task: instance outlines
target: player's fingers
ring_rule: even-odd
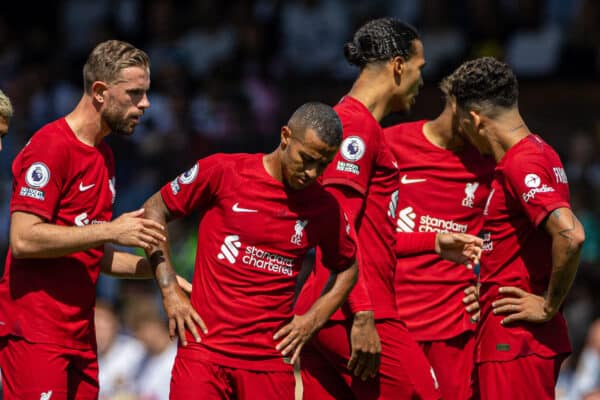
[[[472,286],[467,287],[463,292],[465,295],[476,294],[477,291],[475,286],[472,285]]]
[[[510,304],[494,308],[493,311],[494,314],[505,314],[509,313],[512,314],[521,312],[522,308],[518,305]]]
[[[501,299],[493,301],[492,303],[492,307],[497,307],[511,304],[513,305],[522,303],[520,302],[522,301],[518,298],[512,297],[506,297]]]
[[[166,238],[162,231],[156,229],[151,227],[143,227],[141,230],[142,233],[149,236],[153,237],[156,241],[161,242],[162,242],[166,240]]]
[[[463,303],[467,304],[472,303],[477,301],[477,298],[475,294],[473,293],[466,296],[462,299]]]
[[[183,318],[179,317],[178,319],[177,317],[177,329],[179,337],[180,340],[183,346],[187,346],[187,341],[185,331],[185,321]]]
[[[288,346],[296,337],[295,333],[291,331],[289,332],[288,332],[286,336],[284,336],[282,340],[276,345],[276,350],[280,351]]]
[[[302,340],[297,346],[291,359],[291,363],[295,365],[300,359],[302,349],[304,345],[304,343]]]
[[[144,208],[140,208],[140,209],[125,213],[124,213],[119,217],[128,217],[135,218],[143,216],[145,210]]]
[[[478,311],[473,314],[472,314],[470,318],[471,322],[475,323],[479,321],[480,316],[480,312],[478,309]]]
[[[153,220],[149,219],[141,218],[141,221],[145,228],[151,229],[160,233],[164,233],[166,231],[165,227],[161,224]]]
[[[179,275],[176,275],[176,278],[178,286],[187,294],[191,294],[192,288],[192,284],[187,280]]]
[[[176,327],[176,322],[174,318],[169,318],[169,324],[168,322],[169,330],[169,335],[171,340],[173,340],[176,336],[176,331],[175,333]]]
[[[380,368],[381,362],[381,349],[379,349],[379,352],[375,354],[374,361],[374,366],[372,370],[371,377],[374,378],[378,373]]]
[[[521,289],[517,287],[512,287],[508,286],[510,287],[502,287],[499,289],[499,293],[506,295],[506,294],[511,295],[518,297],[523,297],[527,295],[527,292],[526,292]]]
[[[278,340],[280,338],[289,334],[293,327],[291,323],[290,323],[281,328],[274,334],[273,338],[274,340]]]
[[[518,313],[512,314],[503,319],[501,322],[502,325],[506,325],[520,320],[525,320],[527,319],[527,315],[525,312],[522,312]]]
[[[185,319],[185,323],[187,327],[191,333],[194,338],[196,342],[200,342],[201,338],[196,328],[194,321],[190,315],[188,315]]]
[[[474,302],[465,307],[465,308],[468,313],[471,313],[477,310],[479,310],[480,307],[478,302]]]
[[[138,236],[138,240],[143,246],[143,248],[151,248],[151,247],[159,244],[159,240],[151,236],[144,233],[140,233]]]
[[[367,378],[374,376],[375,373],[376,375],[377,365],[377,358],[376,354],[371,354],[371,356],[368,360],[363,371],[362,370],[361,378],[364,382]]]
[[[371,355],[368,353],[362,352],[358,352],[358,357],[355,368],[354,369],[354,375],[357,376],[362,376],[362,372],[363,372],[368,362],[368,359]]]
[[[205,335],[208,334],[208,330],[205,323],[201,317],[200,318],[199,314],[194,311],[193,311],[191,315],[192,315],[192,318],[196,324],[200,327],[202,331]]]
[[[357,354],[355,350],[352,350],[351,356],[349,361],[347,365],[347,368],[351,371],[353,370],[356,364],[357,360]]]
[[[295,337],[294,339],[290,341],[288,345],[283,349],[282,354],[285,356],[293,352],[294,350],[300,343],[301,342],[299,337]]]

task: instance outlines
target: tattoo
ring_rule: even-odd
[[[513,128],[509,129],[509,133],[510,131],[511,133],[516,131],[524,127],[524,124],[521,124]]]
[[[570,235],[570,234],[575,228],[575,218],[572,214],[571,217],[571,222],[570,227],[567,228],[560,231],[559,230],[559,235],[564,238],[568,241],[568,246],[567,251],[570,255],[571,254],[577,249],[574,249],[572,245],[573,241],[573,239]]]
[[[561,214],[559,209],[555,209],[557,210],[552,211],[551,216],[556,217],[554,218],[559,219]]]
[[[176,275],[172,269],[165,266],[163,268],[159,268],[160,264],[164,263],[166,260],[162,251],[160,250],[155,250],[149,258],[152,269],[155,271],[156,276],[156,280],[160,288],[164,288],[168,286],[172,283],[176,281]]]

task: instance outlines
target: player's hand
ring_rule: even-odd
[[[313,317],[307,313],[303,315],[295,315],[290,323],[284,326],[276,332],[273,338],[276,341],[281,340],[276,346],[276,350],[280,351],[283,356],[288,357],[291,353],[292,355],[290,362],[292,364],[296,363],[299,359],[302,348],[307,341],[311,338],[314,333],[318,328],[317,322],[314,317]]]
[[[199,315],[193,308],[189,300],[178,285],[172,284],[161,290],[163,301],[163,305],[168,318],[169,334],[172,340],[178,335],[182,345],[187,346],[187,341],[185,332],[186,328],[190,331],[196,342],[200,342],[201,339],[196,328],[197,324],[205,335],[208,333],[205,323]]]
[[[375,326],[374,315],[372,311],[362,311],[355,314],[351,331],[351,356],[347,366],[353,372],[355,376],[359,376],[363,381],[370,377],[375,377],[379,370],[381,359],[381,353],[382,349],[379,336]]]
[[[165,227],[155,221],[149,219],[143,218],[144,212],[143,208],[132,212],[125,213],[109,223],[110,232],[113,243],[125,246],[139,247],[148,250],[152,247],[166,240],[165,231]]]
[[[483,243],[482,239],[470,234],[454,233],[437,233],[435,241],[435,250],[438,255],[447,260],[466,265],[468,269],[472,269],[475,264],[479,263],[479,259],[481,255],[481,250]]]
[[[545,301],[543,297],[525,291],[516,287],[501,287],[498,292],[504,297],[492,303],[493,314],[505,314],[508,316],[501,321],[502,325],[506,325],[518,321],[524,321],[536,323],[544,323],[551,319],[554,315],[547,312],[544,307]]]
[[[177,275],[176,278],[177,283],[180,288],[188,295],[190,295],[192,291],[192,284],[187,280],[179,275]]]
[[[465,306],[465,309],[468,314],[472,314],[470,318],[472,323],[479,321],[480,315],[479,295],[477,286],[472,285],[467,288],[464,291],[465,296],[462,300]]]

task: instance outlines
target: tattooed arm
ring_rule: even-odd
[[[525,321],[541,323],[548,321],[558,312],[568,293],[575,277],[579,262],[580,251],[585,239],[585,234],[581,224],[569,208],[559,208],[550,213],[543,224],[544,228],[552,238],[552,270],[548,287],[544,297],[533,294],[516,287],[502,287],[498,290],[505,297],[492,303],[494,314],[508,314],[500,323],[505,324],[517,321]]]
[[[207,333],[206,327],[202,319],[193,308],[177,282],[177,276],[172,265],[168,242],[168,235],[166,240],[145,250],[162,296],[164,309],[169,320],[169,332],[172,339],[178,335],[183,346],[187,345],[185,331],[186,327],[197,342],[201,340],[195,325],[200,327],[203,333]],[[146,201],[144,205],[147,217],[165,226],[173,218],[159,191]]]
[[[571,287],[574,280],[579,263],[580,253],[585,237],[584,228],[569,208],[560,208],[553,211],[546,220],[544,228],[552,237],[552,272],[547,292],[545,297],[544,308],[546,312],[552,316],[557,313]]]

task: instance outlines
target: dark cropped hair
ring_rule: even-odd
[[[492,112],[496,107],[511,108],[518,104],[518,82],[511,68],[505,63],[490,57],[484,57],[465,62],[450,75],[443,80],[440,87],[447,96],[454,97],[458,105],[462,108],[471,108],[476,107],[481,109],[486,108],[488,112]]]
[[[412,42],[420,38],[419,34],[415,28],[395,18],[382,18],[369,21],[357,30],[352,41],[345,44],[344,49],[345,56],[349,63],[362,68],[369,63],[387,60],[397,56],[400,56],[407,60],[414,54],[415,50]]]
[[[292,115],[288,121],[288,125],[294,134],[302,134],[308,129],[314,130],[318,138],[324,142],[329,146],[337,147],[341,144],[343,131],[341,122],[336,112],[328,105],[318,102],[308,102],[299,107]]]

